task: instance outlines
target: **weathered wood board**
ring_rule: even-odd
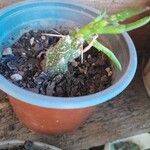
[[[43,135],[35,133],[29,130],[20,123],[13,112],[11,107],[8,102],[6,96],[2,94],[0,100],[0,140],[10,139],[31,140],[40,141],[48,143],[59,147],[65,150],[75,150],[88,149],[91,147],[101,145],[109,141],[142,133],[146,132],[150,132],[150,99],[147,94],[144,87],[142,79],[141,70],[139,65],[138,73],[128,88],[118,96],[112,100],[102,104],[98,106],[96,110],[86,123],[75,132],[71,134],[59,135],[52,136],[48,135]],[[131,7],[137,5],[142,5],[144,6],[150,2],[149,0],[132,0],[128,1],[120,0],[114,0],[112,4],[108,6],[113,0],[93,0],[86,1],[80,0],[76,0],[76,2],[84,3],[94,7],[99,8],[103,7],[107,5],[109,11],[114,12],[122,8],[127,7]],[[140,55],[144,56],[145,55],[150,56],[150,52],[148,51],[150,47],[149,43],[150,33],[150,26],[147,26],[131,33],[132,37],[134,37],[135,41],[138,46],[138,49],[140,49]],[[0,0],[0,8],[17,1],[20,0]]]
[[[104,9],[104,8],[109,12],[115,12],[121,9],[129,7],[145,6],[150,2],[149,0],[70,0],[75,2],[81,4],[83,4],[99,9]],[[22,1],[24,0],[0,0],[0,8],[1,8],[8,5],[16,2]]]

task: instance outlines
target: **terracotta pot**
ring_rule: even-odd
[[[95,108],[96,107],[92,107],[81,109],[54,109],[38,107],[33,105],[31,105],[16,99],[10,96],[9,99],[11,103],[16,114],[21,121],[29,128],[35,131],[42,133],[49,134],[47,133],[54,134],[59,133],[71,132],[78,128],[87,118]]]
[[[102,103],[114,97],[123,91],[128,85],[131,81],[134,76],[136,70],[137,64],[137,57],[135,48],[133,43],[128,34],[126,33],[121,35],[109,36],[101,36],[101,40],[105,45],[113,50],[115,54],[118,58],[122,65],[122,71],[118,71],[114,69],[113,83],[110,87],[103,91],[90,95],[78,97],[54,97],[46,96],[30,92],[19,87],[15,85],[1,75],[0,76],[0,89],[7,93],[8,93],[12,105],[19,119],[31,129],[42,133],[51,134],[55,134],[69,132],[73,131],[79,127],[89,116],[98,104]],[[9,7],[5,9],[0,11],[0,50],[3,50],[4,48],[9,46],[17,40],[24,33],[30,30],[37,30],[39,29],[50,30],[50,28],[60,28],[68,29],[73,28],[77,26],[82,26],[86,24],[93,19],[97,15],[99,11],[91,8],[80,5],[70,3],[59,0],[52,1],[46,0],[40,0],[36,1],[27,1],[16,4]]]

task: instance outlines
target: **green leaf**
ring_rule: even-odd
[[[97,50],[102,52],[108,56],[108,57],[114,64],[119,70],[122,70],[122,67],[119,61],[112,51],[108,49],[108,48],[104,46],[96,40],[93,44],[93,48],[94,46]],[[89,44],[89,41],[88,42]]]
[[[150,22],[150,16],[147,16],[139,20],[132,23],[126,25],[126,31],[130,31],[145,25]]]
[[[148,17],[145,17],[139,20],[132,23],[130,23],[126,25],[120,25],[118,24],[117,26],[113,26],[112,24],[112,26],[108,26],[104,27],[102,31],[101,30],[101,34],[118,34],[129,31],[133,30],[142,26],[146,24],[150,21],[150,16],[146,16]]]
[[[108,18],[109,21],[117,21],[118,22],[123,21],[129,18],[139,14],[149,9],[145,8],[147,9],[139,8],[130,8],[125,10],[124,10],[118,13],[113,15]]]
[[[103,27],[103,26],[108,24],[108,22],[103,19],[106,15],[106,11],[102,11],[100,15],[93,19],[93,21],[92,21],[81,28],[77,31],[73,31],[71,34],[71,36],[73,36],[75,38],[83,37],[86,38],[92,35],[93,33],[94,35],[93,29],[97,28],[95,26],[95,24],[99,23],[97,24],[102,27]]]

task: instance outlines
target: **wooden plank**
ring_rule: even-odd
[[[108,12],[112,13],[124,8],[130,7],[145,6],[146,6],[148,2],[149,4],[149,0],[71,0],[74,1],[76,3],[83,4],[99,9],[103,9],[105,8]],[[2,8],[3,7],[19,1],[24,1],[22,0],[0,0],[0,8]]]
[[[59,135],[51,136],[38,134],[33,132],[29,130],[20,123],[13,112],[11,107],[8,102],[6,98],[4,97],[0,99],[0,140],[11,139],[30,140],[41,141],[57,146],[64,149],[64,150],[68,150],[87,149],[91,147],[101,145],[109,141],[113,141],[113,140],[134,135],[141,133],[150,131],[150,100],[147,94],[143,85],[140,68],[134,80],[126,90],[118,96],[112,100],[102,104],[98,106],[97,110],[94,113],[86,122],[82,127],[75,132],[71,134]],[[137,43],[139,48],[144,51],[150,49],[148,42],[149,32],[149,25],[144,28],[139,29],[131,33]],[[150,0],[133,0],[124,2],[123,0],[115,0],[115,4],[110,5],[109,11],[113,12],[118,10],[118,9],[130,6],[130,7],[134,5],[134,3],[139,5],[145,5]],[[76,2],[84,3],[97,8],[103,7],[108,4],[105,2],[111,2],[111,0],[100,1],[96,0],[85,1],[81,0],[77,0]],[[18,0],[0,0],[0,8],[5,6],[13,2],[20,1]],[[137,37],[135,36],[137,33]]]

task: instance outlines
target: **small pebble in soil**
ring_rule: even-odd
[[[108,67],[105,69],[107,72],[108,73],[112,70]]]
[[[18,81],[22,80],[23,77],[19,74],[13,74],[12,76],[11,74],[11,79],[14,81]]]
[[[87,58],[90,59],[91,57],[90,53]]]
[[[48,83],[46,90],[46,94],[50,96],[52,96],[54,92],[54,90],[56,83],[54,82],[50,83]]]
[[[12,49],[9,47],[7,49],[6,47],[3,51],[3,56],[8,55],[13,55]]]
[[[31,47],[34,43],[34,38],[33,36],[30,40]]]
[[[46,38],[43,34],[41,37],[42,40],[46,40]]]
[[[26,56],[26,53],[22,52],[22,56]]]
[[[76,61],[72,61],[71,64],[73,67],[77,67],[78,66],[78,62]]]
[[[17,70],[17,68],[18,70],[17,65],[15,61],[10,61],[6,63],[8,64],[7,65],[10,70]]]
[[[36,77],[34,77],[34,81],[37,85],[41,85],[47,77],[47,75],[43,72],[42,72]]]
[[[108,74],[108,76],[112,76],[112,72],[110,67],[108,67],[104,70],[106,70]]]
[[[113,74],[111,70],[108,74],[108,77],[113,76],[111,75]]]

